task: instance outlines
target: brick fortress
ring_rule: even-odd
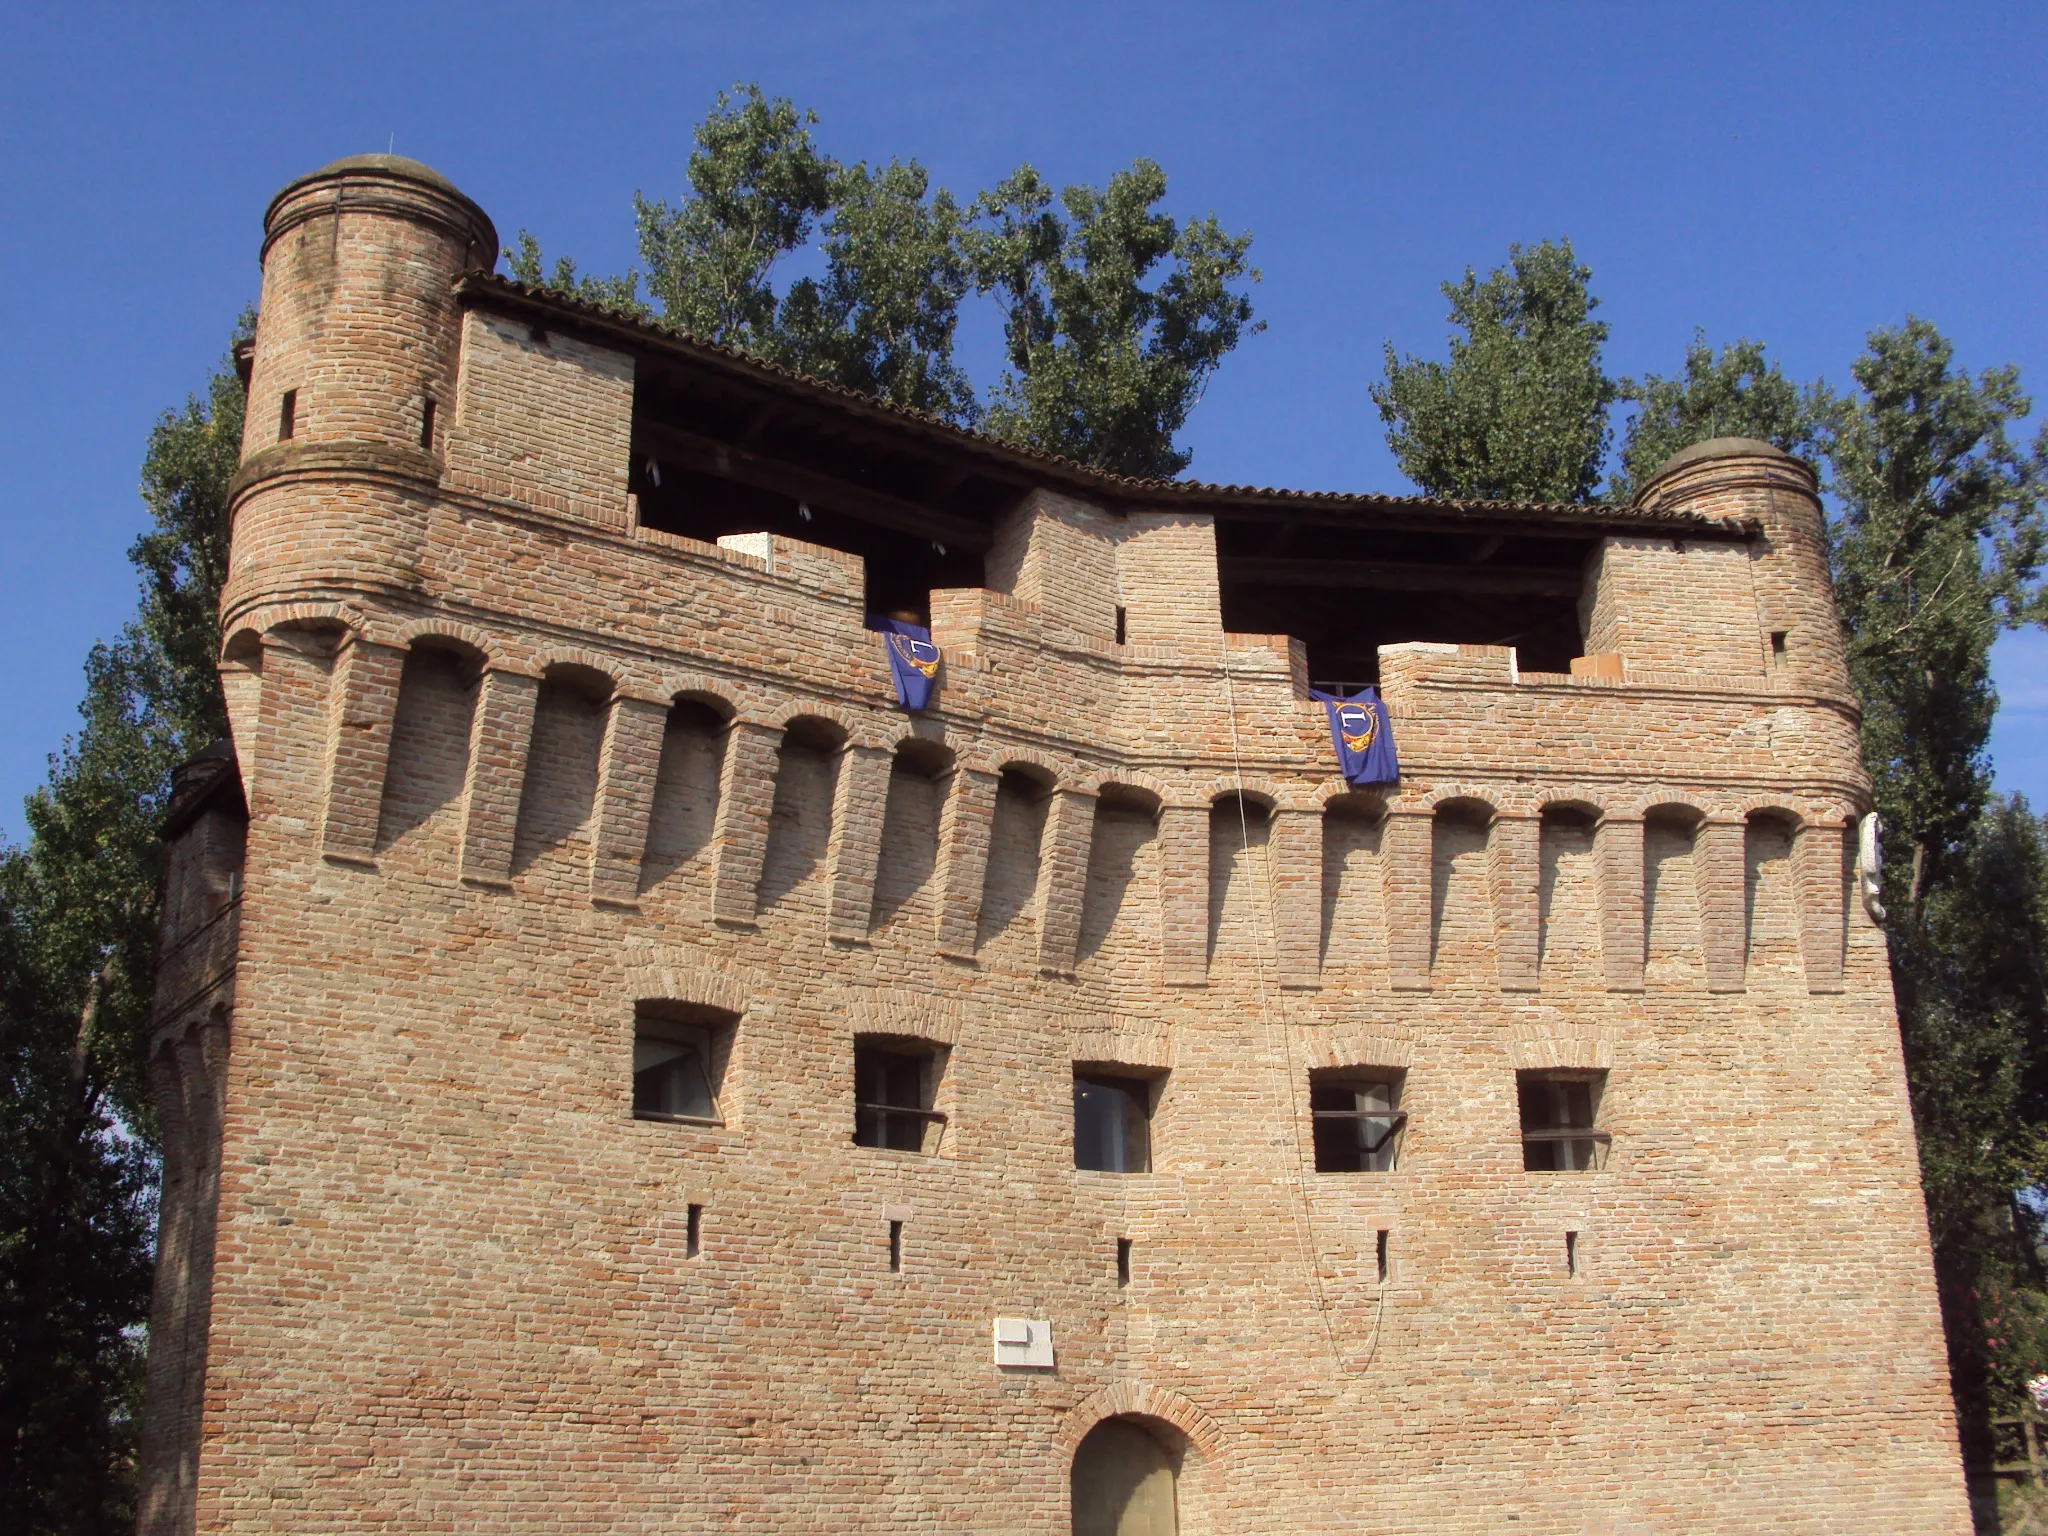
[[[1626,507],[1486,504],[1131,481],[1037,455],[489,274],[499,242],[483,210],[423,165],[369,155],[294,181],[269,206],[221,655],[234,739],[185,771],[174,806],[155,1052],[167,1161],[143,1463],[145,1536],[176,1532],[1528,1532],[1965,1532],[1968,1528],[1883,938],[1858,898],[1857,820],[1869,802],[1810,471],[1764,444],[1723,439],[1681,453]],[[1310,684],[1382,689],[1404,773],[1383,790],[1347,786]],[[870,614],[926,616],[944,662],[929,710],[900,709]]]

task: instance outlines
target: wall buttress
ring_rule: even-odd
[[[1390,809],[1386,815],[1383,848],[1388,953],[1391,983],[1396,991],[1428,991],[1431,986],[1431,926],[1433,895],[1432,865],[1434,815],[1429,811],[1401,811]]]
[[[886,819],[893,755],[887,748],[848,745],[839,753],[827,855],[828,880],[827,939],[866,944],[871,924],[882,831]]]
[[[999,775],[961,767],[952,774],[941,819],[939,856],[941,889],[937,939],[940,953],[950,958],[973,960],[976,948]]]
[[[340,652],[330,698],[332,712],[322,850],[328,858],[357,863],[370,863],[374,851],[405,652],[351,635]]]
[[[1801,826],[1795,835],[1795,865],[1798,875],[1803,955],[1808,988],[1811,993],[1839,993],[1844,991],[1845,900],[1847,883],[1845,828],[1810,824]]]
[[[1489,831],[1489,884],[1493,910],[1497,977],[1503,991],[1536,991],[1539,986],[1540,849],[1541,821],[1535,816],[1498,815]]]
[[[1599,874],[1604,983],[1609,991],[1641,992],[1645,984],[1645,924],[1644,903],[1645,874],[1644,825],[1641,820],[1605,815],[1594,832]]]
[[[601,761],[590,877],[590,898],[595,904],[636,905],[641,871],[669,709],[665,704],[618,694],[610,702]]]
[[[1048,808],[1036,901],[1038,906],[1039,930],[1038,968],[1044,973],[1070,976],[1075,969],[1097,797],[1064,787],[1054,791]]]
[[[779,728],[736,720],[729,729],[722,763],[718,811],[713,835],[714,849],[712,914],[715,921],[728,926],[752,926],[757,913],[757,891],[766,853],[769,819],[772,809],[779,748],[783,733]]]
[[[1319,961],[1323,874],[1323,829],[1321,811],[1279,809],[1272,813],[1268,866],[1273,884],[1272,899],[1278,984],[1287,988],[1313,988],[1320,985]]]
[[[521,673],[492,669],[485,671],[475,712],[467,770],[460,877],[464,882],[495,887],[509,887],[518,810],[523,789],[540,680]]]
[[[1160,809],[1158,821],[1163,981],[1167,986],[1201,986],[1207,984],[1210,806],[1167,806]]]
[[[1745,989],[1747,936],[1745,888],[1745,853],[1746,823],[1739,821],[1708,821],[1699,826],[1695,846],[1695,867],[1701,923],[1701,938],[1707,989],[1711,992],[1738,992]]]

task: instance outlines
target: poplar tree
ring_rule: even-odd
[[[1971,1451],[1984,1453],[1990,1412],[2017,1410],[2022,1376],[2048,1367],[2048,1280],[2038,1255],[2039,1207],[2022,1196],[2048,1180],[2048,859],[2041,822],[2020,802],[1992,802],[1987,745],[1997,701],[1990,675],[1990,648],[2001,630],[2048,621],[2041,574],[2048,533],[2041,504],[2048,430],[2026,451],[2007,432],[2032,409],[2011,366],[1972,375],[1954,366],[1952,344],[1925,320],[1912,320],[1873,332],[1852,371],[1859,392],[1839,404],[1822,442],[1833,471],[1833,564],[1853,683],[1863,708],[1862,743],[1884,829],[1886,924],[1955,1395]]]
[[[1057,195],[1029,165],[964,205],[914,160],[842,165],[820,150],[810,133],[817,116],[747,84],[721,96],[695,132],[685,194],[673,204],[634,197],[646,287],[665,325],[1007,440],[1129,475],[1173,476],[1192,456],[1173,442],[1225,355],[1259,328],[1242,287],[1260,277],[1246,262],[1250,236],[1228,234],[1213,214],[1181,224],[1158,208],[1168,187],[1160,167],[1141,159],[1100,188],[1070,185]],[[511,276],[645,319],[656,313],[640,296],[640,272],[593,278],[564,258],[549,268],[536,239],[526,230],[505,254]],[[961,306],[970,295],[994,300],[1003,316],[1005,372],[980,390],[953,357]],[[777,291],[773,275],[782,258],[814,245],[825,270]]]
[[[1385,380],[1369,391],[1388,429],[1388,440],[1403,473],[1428,495],[1486,500],[1581,502],[1591,499],[1610,440],[1608,414],[1617,386],[1603,371],[1601,356],[1609,328],[1591,316],[1600,303],[1590,292],[1591,273],[1566,241],[1510,246],[1508,263],[1482,280],[1468,267],[1462,282],[1442,284],[1451,323],[1464,334],[1450,336],[1448,362],[1398,357],[1391,341],[1385,344]]]
[[[1695,443],[1722,436],[1742,436],[1764,441],[1796,456],[1813,457],[1833,407],[1825,383],[1795,384],[1765,354],[1764,343],[1743,339],[1714,352],[1703,331],[1696,331],[1679,374],[1669,377],[1652,374],[1619,381],[1616,398],[1639,406],[1625,428],[1618,467],[1610,477],[1606,500],[1626,504],[1642,484],[1675,453]]]
[[[200,396],[156,423],[143,464],[142,493],[153,523],[129,551],[144,588],[137,615],[114,643],[95,646],[87,661],[82,724],[26,807],[29,844],[0,851],[0,1223],[0,1503],[18,1532],[71,1536],[133,1530],[134,1469],[154,1224],[155,1118],[146,1085],[147,1024],[154,977],[161,855],[159,832],[173,767],[225,733],[226,716],[216,674],[218,597],[227,557],[226,491],[239,457],[244,394],[225,360]]]
[[[1168,189],[1165,174],[1155,163],[1142,159],[1112,177],[1105,189],[1069,185],[1055,203],[1050,187],[1026,164],[974,204],[977,228],[970,246],[979,285],[1002,303],[1007,371],[992,393],[986,426],[1000,437],[1113,472],[1168,478],[1185,470],[1192,456],[1173,442],[1221,360],[1244,336],[1262,330],[1238,285],[1261,277],[1246,261],[1251,236],[1228,234],[1213,214],[1181,226],[1156,208]],[[1145,283],[1163,263],[1164,273],[1149,288]]]

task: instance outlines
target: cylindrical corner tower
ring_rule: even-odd
[[[1830,573],[1816,474],[1809,465],[1768,443],[1744,437],[1722,437],[1695,444],[1674,455],[1651,476],[1638,493],[1637,505],[1646,510],[1751,520],[1761,526],[1762,536],[1752,546],[1751,568],[1760,631],[1759,645],[1769,671],[1825,694],[1846,696],[1850,689]]]
[[[495,264],[497,235],[485,212],[432,169],[399,156],[371,155],[343,159],[289,184],[272,200],[265,218],[262,289],[239,474],[232,498],[233,550],[222,615],[233,644],[233,620],[251,607],[282,603],[349,601],[363,589],[410,590],[416,583],[415,557],[427,503],[418,493],[439,481],[459,353],[459,314],[452,288],[462,272]]]
[[[463,270],[495,265],[496,230],[482,209],[437,172],[418,162],[390,154],[344,158],[290,183],[274,198],[266,212],[261,305],[244,438],[244,460],[280,442],[377,444],[433,452],[435,428],[428,405],[450,399],[457,348],[457,317],[450,286]]]

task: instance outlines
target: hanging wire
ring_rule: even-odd
[[[1297,1200],[1290,1205],[1325,1338],[1333,1358],[1342,1366],[1342,1354],[1332,1325],[1327,1294],[1323,1284],[1308,1185],[1308,1170],[1302,1156],[1302,1130],[1290,1033],[1283,1023],[1278,1026],[1279,1055],[1285,1071],[1282,1083],[1296,1171]],[[1241,746],[1238,727],[1235,692],[1226,637],[1220,648],[1240,823],[1241,844],[1249,861],[1251,854]],[[1258,900],[1251,901],[1254,955],[1260,1014],[1271,1052],[1276,1026],[1267,985],[1264,925],[1260,921]],[[1269,909],[1273,900],[1271,840],[1272,828],[1269,820],[1268,853],[1263,861],[1265,896]],[[1374,1340],[1375,1353],[1379,1329],[1376,1322]],[[1384,1308],[1385,1286],[1381,1286],[1381,1304]]]

